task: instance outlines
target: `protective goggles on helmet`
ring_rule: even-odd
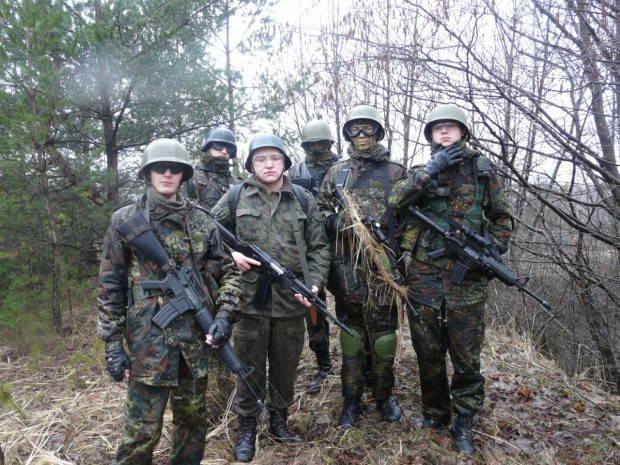
[[[222,142],[215,141],[210,144],[210,147],[217,151],[221,151],[225,148],[227,152],[230,156],[234,157],[236,153],[236,147],[231,144]]]
[[[358,137],[362,132],[365,136],[370,137],[376,135],[380,128],[379,124],[371,120],[354,120],[349,122],[344,126],[344,130],[349,137],[354,138]]]
[[[311,154],[318,154],[326,152],[330,149],[332,143],[331,140],[321,140],[317,141],[308,141],[301,144],[304,151]]]
[[[179,163],[163,161],[161,162],[156,162],[149,165],[148,166],[149,169],[159,174],[165,174],[169,169],[172,175],[177,175],[184,172],[184,165]]]

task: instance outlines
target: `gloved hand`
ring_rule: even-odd
[[[450,167],[463,163],[463,152],[460,146],[456,145],[450,145],[452,146],[442,148],[434,154],[432,158],[429,162],[423,169],[431,178],[435,179],[440,174],[447,170]]]
[[[326,218],[325,227],[328,240],[330,243],[334,241],[341,230],[346,227],[345,222],[340,218],[338,214],[335,213]]]
[[[214,346],[221,346],[227,343],[232,335],[232,331],[230,323],[226,319],[222,318],[216,318],[213,322],[209,327],[207,333],[208,334],[213,336],[211,343]]]
[[[121,348],[122,349],[117,349],[107,352],[106,351],[104,355],[106,362],[106,367],[113,379],[117,382],[123,381],[124,375],[124,370],[127,369],[131,370],[131,366],[130,359],[125,350]]]

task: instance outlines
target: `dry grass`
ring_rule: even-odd
[[[306,347],[298,372],[296,404],[291,408],[290,426],[304,437],[305,443],[296,447],[279,445],[268,435],[265,420],[260,425],[256,464],[452,464],[475,463],[502,464],[620,464],[620,401],[577,379],[568,379],[552,364],[535,353],[527,342],[499,336],[491,331],[483,353],[483,369],[487,378],[487,401],[478,421],[475,438],[478,455],[469,460],[453,452],[448,432],[419,430],[413,420],[420,414],[417,368],[408,332],[406,328],[401,335],[401,354],[395,395],[403,410],[403,420],[393,425],[382,423],[369,391],[363,396],[367,408],[357,427],[345,433],[335,427],[341,405],[339,376],[329,376],[317,395],[306,394],[305,387],[313,375],[314,360]],[[37,370],[29,347],[0,346],[0,382],[12,384],[10,397],[21,409],[22,413],[5,402],[0,412],[0,443],[7,464],[112,464],[123,423],[124,386],[110,381],[101,362],[101,346],[96,344],[94,315],[92,311],[88,316],[81,315],[78,325],[81,332],[42,350]],[[227,464],[233,461],[232,449],[236,435],[236,418],[229,410],[232,383],[228,374],[210,378],[209,400],[211,424],[203,464]],[[171,413],[167,411],[165,428],[155,456],[155,464],[166,464],[169,445]],[[337,336],[333,332],[332,347],[338,370]]]

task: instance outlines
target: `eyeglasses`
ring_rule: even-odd
[[[228,154],[232,156],[236,155],[236,147],[233,145],[228,143],[220,142],[212,142],[211,145],[212,148],[217,151],[221,151],[225,148]]]
[[[155,172],[159,174],[165,174],[169,169],[172,175],[177,175],[183,172],[184,168],[182,164],[174,162],[156,162],[148,166],[150,170]]]
[[[350,122],[345,125],[344,129],[346,133],[349,137],[354,138],[359,137],[362,132],[365,136],[370,137],[376,135],[379,129],[379,125],[375,122],[367,120],[364,120],[360,122]]]
[[[271,162],[272,164],[276,164],[283,163],[285,157],[281,154],[275,154],[271,155],[263,155],[252,157],[252,162],[254,165],[261,166],[267,164],[267,162]]]
[[[432,131],[436,131],[438,132],[443,130],[444,129],[448,130],[448,131],[456,129],[459,127],[458,123],[454,122],[439,122],[441,123],[437,123],[432,126]]]

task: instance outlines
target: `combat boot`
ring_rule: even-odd
[[[288,429],[286,422],[287,416],[287,410],[278,411],[269,409],[270,417],[270,425],[269,432],[281,442],[287,444],[300,444],[303,440],[299,435],[295,434]]]
[[[454,446],[457,451],[470,455],[474,452],[473,435],[473,416],[458,414],[454,424],[450,429],[451,434],[454,442]]]
[[[357,398],[345,398],[343,406],[338,422],[338,426],[345,430],[345,431],[352,427],[358,418],[362,411],[362,406],[361,399]]]
[[[424,417],[419,417],[414,419],[415,424],[421,428],[424,429],[428,429],[432,428],[436,430],[440,430],[446,426],[441,422],[433,420],[428,419]]]
[[[400,419],[401,415],[401,410],[395,401],[392,396],[391,396],[386,399],[377,402],[377,406],[378,410],[382,413],[385,421],[392,423],[396,422]]]
[[[254,457],[256,448],[257,421],[256,417],[239,417],[239,425],[237,442],[234,451],[235,459],[240,462],[246,463],[252,461]]]
[[[308,392],[313,394],[319,392],[319,387],[323,379],[328,375],[333,373],[333,365],[331,361],[330,356],[329,350],[317,350],[316,355],[318,368],[318,372],[315,378],[309,383],[308,388]]]

